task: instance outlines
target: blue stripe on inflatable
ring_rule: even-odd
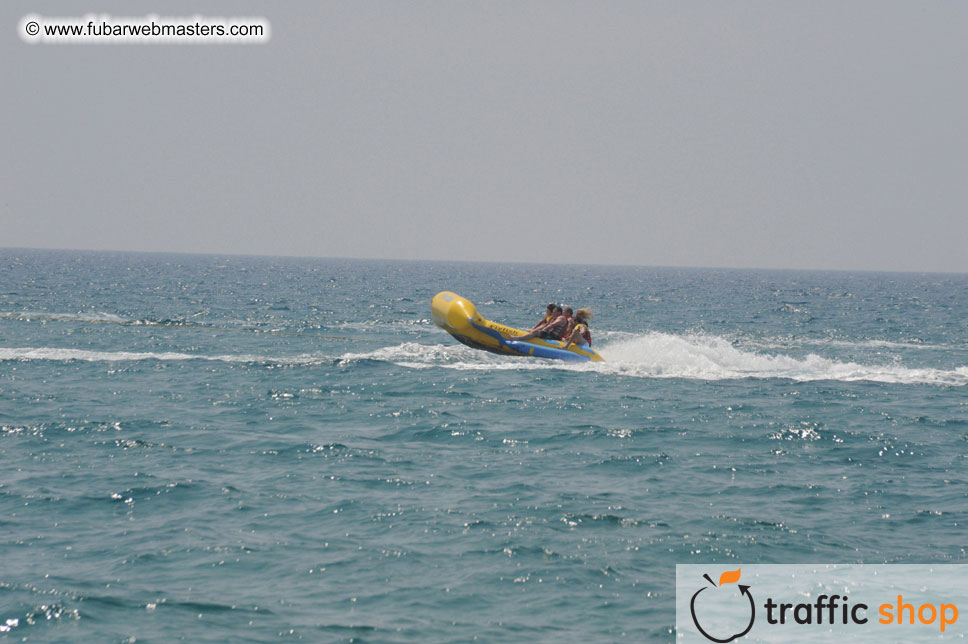
[[[564,350],[550,347],[512,340],[504,341],[505,346],[519,353],[536,357],[573,361],[590,361],[590,357]]]
[[[591,361],[590,357],[578,353],[531,343],[506,339],[497,331],[474,323],[472,319],[469,319],[470,324],[477,330],[498,340],[500,344],[522,355],[570,361]]]

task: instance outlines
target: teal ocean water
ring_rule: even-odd
[[[965,562],[968,508],[968,275],[953,275],[511,265],[6,250],[0,252],[0,634],[11,641],[374,642],[671,642],[676,563]],[[461,345],[430,322],[430,298],[445,288],[468,297],[488,319],[529,328],[550,300],[594,309],[593,343],[608,362],[582,365],[491,355]]]

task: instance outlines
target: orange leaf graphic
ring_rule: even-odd
[[[722,573],[719,580],[719,585],[721,586],[726,583],[735,583],[739,581],[741,573],[741,569],[738,569],[734,571],[727,571]]]

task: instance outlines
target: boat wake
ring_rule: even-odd
[[[197,360],[231,363],[285,365],[304,365],[321,364],[332,360],[316,355],[303,355],[288,357],[275,357],[241,354],[223,354],[213,355],[170,352],[97,351],[65,348],[43,347],[23,347],[19,348],[0,348],[0,361],[46,361],[117,362],[147,361],[174,362]]]
[[[363,362],[388,363],[412,369],[439,368],[480,371],[525,370],[554,370],[591,372],[635,378],[679,378],[712,381],[750,378],[804,381],[864,381],[899,384],[924,384],[944,386],[968,386],[968,365],[948,369],[929,366],[906,366],[897,358],[882,364],[842,360],[812,353],[796,355],[707,334],[672,334],[653,332],[639,335],[624,333],[599,333],[604,339],[597,348],[607,362],[576,363],[492,354],[454,343],[434,344],[408,342],[359,353],[348,352],[337,356],[314,353],[286,356],[271,356],[240,354],[204,354],[177,352],[102,351],[48,347],[0,348],[0,361],[57,361],[112,362],[150,361],[176,362],[197,360],[238,364],[285,366],[335,365],[344,369]],[[832,342],[830,347],[835,353],[839,343]]]
[[[952,369],[924,367],[907,367],[894,362],[886,364],[866,364],[829,358],[813,353],[800,357],[777,353],[766,353],[740,348],[728,340],[718,336],[701,334],[679,335],[654,332],[632,339],[609,343],[601,352],[610,368],[630,376],[692,378],[706,380],[719,380],[741,378],[782,378],[800,381],[833,380],[842,381],[866,381],[905,384],[930,384],[963,386],[968,384],[968,365]]]
[[[440,367],[461,370],[547,370],[589,371],[637,378],[679,378],[703,380],[724,380],[750,378],[776,378],[803,381],[831,380],[848,382],[865,381],[899,384],[924,384],[954,386],[968,386],[968,366],[946,369],[927,367],[907,367],[894,362],[887,364],[865,364],[828,358],[812,353],[802,357],[743,349],[723,337],[701,334],[682,335],[653,332],[642,335],[607,340],[597,349],[607,362],[577,364],[494,355],[458,345],[429,345],[411,342],[363,353],[347,353],[340,357],[339,364],[346,365],[363,360],[382,361],[417,369]]]

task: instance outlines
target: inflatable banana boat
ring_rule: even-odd
[[[526,335],[526,331],[499,324],[483,318],[477,311],[475,305],[465,298],[452,292],[445,291],[437,294],[432,300],[431,311],[433,322],[463,344],[478,349],[505,355],[527,356],[577,361],[603,361],[602,357],[589,347],[572,344],[568,349],[564,348],[565,342],[536,338],[520,341],[513,338]]]

